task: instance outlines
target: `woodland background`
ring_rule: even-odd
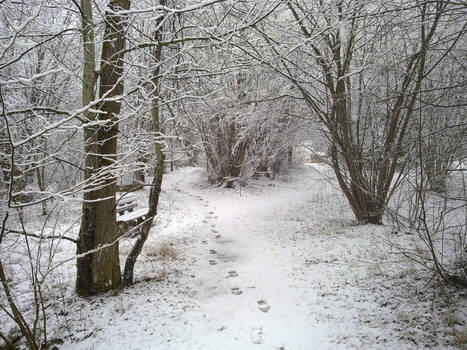
[[[403,252],[433,273],[436,283],[464,288],[467,284],[467,258],[465,166],[466,162],[465,83],[467,6],[464,1],[436,0],[361,1],[357,0],[262,1],[80,0],[0,1],[0,161],[2,168],[0,192],[1,229],[0,234],[0,310],[19,330],[23,344],[32,350],[47,347],[47,278],[63,261],[54,260],[54,247],[63,239],[76,245],[76,252],[66,259],[76,261],[75,293],[87,297],[134,284],[134,268],[156,217],[164,174],[184,166],[204,167],[209,184],[231,188],[246,187],[253,177],[274,177],[288,173],[295,163],[312,160],[327,163],[358,224],[386,225],[418,236],[423,245]],[[116,209],[124,196],[142,187],[150,190],[145,212],[122,229]],[[119,258],[119,242],[137,234],[124,262]],[[82,207],[67,230],[61,223],[76,202]],[[17,341],[2,325],[0,336],[11,349]],[[7,256],[21,255],[19,267],[11,267]]]

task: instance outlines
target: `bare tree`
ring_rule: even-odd
[[[69,111],[76,106],[75,100],[65,92],[73,85],[73,77],[68,73],[74,62],[65,62],[76,47],[72,42],[76,31],[66,11],[58,6],[54,11],[64,15],[55,20],[50,9],[43,1],[32,1],[27,3],[7,2],[0,7],[0,19],[2,36],[0,72],[1,139],[0,152],[3,176],[0,194],[0,212],[2,216],[0,235],[0,279],[2,286],[0,296],[1,323],[0,336],[7,345],[13,347],[18,339],[15,332],[5,332],[9,326],[16,326],[30,350],[48,346],[47,330],[46,280],[51,272],[50,261],[57,241],[63,238],[75,242],[63,232],[56,232],[56,227],[51,226],[57,215],[63,207],[63,199],[69,198],[76,189],[73,185],[53,185],[48,181],[55,174],[58,180],[64,174],[59,170],[66,167],[79,168],[67,154],[65,144],[73,144],[77,114]],[[45,211],[45,201],[55,201],[45,216],[34,219],[38,207]],[[18,267],[11,263],[19,259]],[[62,46],[67,46],[70,51],[64,51]],[[5,317],[13,322],[4,322]]]
[[[432,47],[446,42],[453,43],[460,34],[443,38],[439,37],[437,32],[441,19],[449,16],[449,1],[409,2],[402,7],[387,2],[382,6],[357,0],[348,1],[304,2],[288,1],[286,5],[293,20],[296,31],[282,34],[294,44],[285,47],[278,44],[277,37],[261,32],[280,65],[271,66],[295,85],[312,114],[323,124],[328,140],[331,163],[340,186],[359,222],[381,224],[386,205],[398,184],[397,169],[401,169],[402,150],[414,113],[422,84],[438,61],[428,63]],[[290,22],[284,15],[281,20],[289,26]]]
[[[161,134],[160,109],[161,68],[162,50],[162,44],[161,46],[164,19],[167,17],[161,15],[155,23],[155,28],[153,36],[155,45],[152,49],[153,63],[153,70],[151,75],[152,101],[151,115],[152,119],[152,130],[154,137],[154,144],[156,159],[156,167],[151,186],[148,204],[149,205],[148,212],[143,223],[136,241],[133,246],[126,260],[124,268],[123,281],[124,286],[132,285],[134,281],[134,267],[138,257],[146,241],[153,222],[157,214],[157,211],[161,189],[164,171],[164,164],[165,156],[163,152],[163,148]],[[160,6],[167,6],[167,0],[160,0]]]

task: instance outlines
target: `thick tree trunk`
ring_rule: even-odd
[[[99,93],[103,101],[98,109],[103,112],[95,116],[89,115],[90,122],[95,118],[106,124],[97,129],[91,128],[85,129],[86,170],[85,177],[90,182],[89,189],[84,196],[83,211],[78,248],[78,254],[85,254],[89,251],[98,248],[97,252],[89,253],[78,260],[77,265],[78,270],[76,286],[77,293],[81,295],[89,295],[119,288],[121,283],[118,243],[118,232],[115,207],[116,178],[112,173],[117,151],[118,117],[121,106],[121,100],[111,98],[123,94],[123,83],[122,79],[125,42],[124,30],[125,24],[125,18],[117,12],[121,10],[128,10],[130,6],[130,0],[112,0],[109,4],[111,11],[106,13],[106,27],[104,33],[101,62]],[[92,11],[90,2],[86,0],[81,1],[84,16],[83,21],[85,65],[83,75],[83,104],[88,105],[90,97],[94,97],[95,78],[92,78],[95,57],[94,52],[94,41],[92,29]]]
[[[94,240],[97,217],[93,207],[96,199],[97,193],[92,190],[92,181],[97,165],[97,154],[96,131],[94,127],[85,126],[83,131],[85,159],[85,165],[84,176],[85,180],[91,182],[83,195],[83,199],[81,223],[77,248],[78,255],[86,253],[94,248]],[[81,0],[81,8],[83,13],[82,24],[83,56],[83,69],[82,102],[83,106],[89,105],[95,98],[94,92],[96,83],[95,62],[95,47],[93,26],[92,19],[92,6],[90,0]],[[75,288],[78,295],[88,295],[94,293],[92,274],[92,254],[88,254],[77,259],[77,275]],[[84,118],[90,123],[95,120],[95,115],[88,111],[84,113]]]

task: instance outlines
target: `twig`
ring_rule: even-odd
[[[70,241],[76,244],[79,242],[79,241],[70,237],[64,236],[57,236],[53,235],[51,236],[47,236],[31,233],[26,233],[28,232],[12,229],[6,229],[7,232],[10,232],[20,234],[25,236],[30,237],[41,239],[62,239]]]

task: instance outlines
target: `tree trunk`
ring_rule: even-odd
[[[83,64],[82,105],[87,106],[93,101],[95,97],[94,93],[96,81],[95,68],[95,47],[93,26],[92,19],[92,6],[90,0],[81,0],[82,18]],[[85,191],[83,195],[83,199],[81,223],[77,248],[77,255],[82,254],[94,248],[94,239],[96,222],[97,220],[96,213],[93,209],[94,202],[96,198],[96,192],[91,190],[92,182]],[[91,182],[94,174],[94,169],[97,169],[97,146],[95,138],[95,127],[90,127],[85,125],[83,131],[85,158],[85,162],[84,179]],[[92,278],[91,258],[91,254],[86,255],[77,259],[77,276],[75,288],[78,295],[88,295],[94,293]],[[95,115],[87,110],[84,114],[84,118],[91,122],[95,121]]]
[[[157,151],[157,161],[156,170],[154,175],[150,192],[149,203],[149,209],[145,221],[142,225],[140,232],[125,262],[122,286],[131,286],[134,282],[134,267],[137,259],[140,254],[149,234],[150,229],[157,214],[158,202],[162,184],[164,169],[164,161],[165,157],[162,151]],[[155,148],[162,148],[158,143]]]
[[[89,121],[96,119],[106,124],[96,129],[93,127],[85,129],[86,172],[85,179],[90,182],[89,188],[84,195],[83,211],[78,246],[78,254],[84,254],[89,251],[101,247],[97,252],[89,253],[83,257],[78,259],[77,265],[78,269],[76,287],[77,294],[88,295],[119,288],[121,283],[118,243],[118,233],[115,208],[116,204],[116,179],[112,172],[112,168],[115,162],[117,150],[118,116],[120,112],[121,100],[111,98],[121,95],[123,91],[123,83],[122,79],[125,42],[124,30],[125,24],[125,18],[117,12],[121,10],[128,10],[130,6],[130,0],[112,0],[109,4],[110,11],[105,14],[106,24],[103,40],[101,63],[99,93],[103,100],[98,109],[102,112],[97,115],[87,114]],[[92,28],[92,8],[89,0],[82,0],[84,44],[83,97],[83,104],[87,106],[94,98],[95,78],[94,73],[95,63],[94,34]]]
[[[293,162],[293,146],[289,146],[291,147],[288,147],[288,154],[287,152],[288,164],[290,166],[292,166]]]
[[[162,150],[161,140],[160,113],[159,98],[160,100],[160,78],[162,49],[161,45],[157,45],[154,50],[153,54],[155,66],[152,75],[152,82],[154,86],[153,99],[152,114],[153,130],[155,137],[154,143],[157,159],[156,167],[150,192],[148,213],[136,241],[131,250],[126,260],[124,269],[123,280],[123,286],[128,286],[133,284],[134,280],[134,267],[138,257],[141,252],[148,235],[153,222],[157,214],[157,210],[164,172],[164,166],[165,156]],[[160,42],[162,38],[161,31],[162,22],[164,18],[160,18],[156,23],[156,30],[154,34],[154,38],[156,42]],[[162,6],[166,6],[166,0],[161,0],[160,3]]]

